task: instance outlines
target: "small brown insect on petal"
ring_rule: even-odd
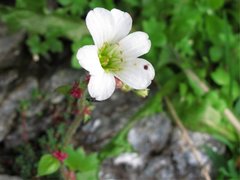
[[[148,70],[148,65],[144,65],[144,69],[147,70]]]

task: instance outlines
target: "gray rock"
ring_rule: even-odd
[[[175,180],[175,170],[171,159],[170,156],[159,156],[148,160],[148,163],[144,169],[143,173],[139,175],[139,180]]]
[[[0,20],[0,37],[1,37],[7,34],[8,29],[6,25],[2,22]]]
[[[99,179],[102,180],[130,180],[129,177],[128,169],[127,169],[123,166],[115,166],[112,159],[107,159],[103,161],[101,169],[99,172]],[[132,176],[136,176],[134,172],[131,172]]]
[[[17,107],[18,109],[21,101],[22,100],[27,99],[32,96],[31,95],[32,90],[38,88],[38,83],[36,80],[36,79],[29,77],[18,87],[12,91],[6,99],[0,103],[0,115],[1,113],[0,120],[0,142],[2,141],[11,128],[14,122],[13,123],[15,116],[16,118],[17,111]]]
[[[44,114],[44,116],[41,116],[41,113],[48,108],[49,108],[42,99],[38,104],[36,102],[32,103],[28,110],[27,109],[24,113],[25,117],[25,125],[23,129],[23,117],[19,118],[19,122],[15,129],[5,137],[5,142],[7,142],[5,145],[6,148],[11,148],[17,146],[25,141],[27,141],[33,139],[40,133],[46,130],[49,126],[52,121],[52,116],[48,114]],[[23,137],[21,138],[18,137]]]
[[[4,97],[5,96],[7,91],[8,91],[10,84],[14,82],[16,80],[18,76],[18,72],[15,70],[11,70],[9,71],[8,71],[0,73],[0,102],[2,102]]]
[[[4,175],[0,175],[0,180],[22,180],[22,178],[15,176]]]
[[[59,69],[49,78],[48,76],[47,79],[43,79],[43,90],[49,93],[50,99],[52,103],[56,104],[62,101],[64,97],[64,96],[58,93],[54,92],[58,87],[66,85],[74,85],[72,84],[76,81],[79,81],[82,77],[83,79],[83,75],[82,71],[78,70],[66,69]]]
[[[139,97],[134,94],[130,93],[126,93],[116,90],[108,101],[97,102],[93,104],[96,106],[91,117],[92,119],[88,124],[83,127],[83,132],[78,135],[76,141],[80,142],[84,142],[87,147],[91,146],[95,149],[102,148],[119,130],[125,126],[129,119],[141,106],[145,100],[145,99]]]
[[[27,140],[35,138],[38,134],[42,132],[49,127],[49,125],[53,122],[56,115],[54,114],[61,114],[65,111],[66,103],[58,103],[63,100],[65,96],[53,91],[57,88],[64,85],[70,85],[74,83],[74,81],[78,80],[82,77],[82,72],[74,70],[68,69],[60,69],[55,72],[49,77],[43,79],[41,84],[41,92],[45,94],[44,99],[40,99],[36,101],[31,100],[30,105],[24,112],[26,124],[24,129],[22,124],[20,124],[16,127],[13,132],[9,133],[5,138],[7,142],[5,146],[8,148],[18,145],[22,143],[24,139],[18,139],[25,134],[27,134]],[[49,113],[49,109],[54,106],[53,112]],[[44,112],[44,115],[41,113]]]
[[[170,121],[164,115],[159,115],[144,119],[136,124],[133,129],[130,130],[128,137],[129,141],[139,153],[137,157],[132,153],[128,153],[131,155],[126,157],[126,154],[121,154],[117,157],[109,159],[106,159],[102,165],[99,177],[103,180],[109,179],[144,180],[176,180],[180,179],[185,180],[201,180],[205,178],[201,173],[202,167],[196,159],[188,144],[182,136],[179,128],[172,128]],[[188,131],[189,135],[198,151],[202,161],[208,170],[211,177],[213,170],[211,161],[205,152],[203,146],[207,146],[217,153],[224,153],[225,149],[225,146],[215,140],[208,134]],[[150,137],[152,136],[157,137],[158,141],[152,141],[156,139]],[[162,131],[157,130],[162,128]]]
[[[117,165],[126,164],[130,166],[134,169],[138,169],[139,167],[139,169],[143,167],[145,163],[145,158],[142,156],[140,156],[136,153],[124,153],[115,158],[114,163],[114,165]]]
[[[114,179],[139,180],[175,180],[175,171],[173,163],[171,158],[170,153],[164,153],[161,155],[159,153],[163,151],[163,148],[167,145],[172,129],[171,121],[164,114],[160,114],[147,118],[145,118],[137,123],[130,131],[128,135],[128,141],[132,144],[134,148],[139,154],[137,157],[135,153],[125,153],[118,156],[113,159],[109,159],[105,160],[103,164],[99,175],[100,179],[104,180],[109,179],[116,180]],[[150,154],[153,152],[159,154],[153,157]]]
[[[171,157],[167,155],[165,156],[148,157],[148,158],[144,160],[142,159],[147,158],[140,155],[137,157],[133,156],[129,158],[122,158],[125,154],[117,157],[113,159],[106,159],[103,163],[99,174],[99,178],[102,180],[110,179],[115,180],[121,179],[126,180],[177,180],[175,176],[175,171],[173,163]],[[129,153],[130,155],[134,155],[134,153]],[[130,163],[131,159],[136,162],[131,162]]]
[[[15,70],[13,69],[5,72],[1,72],[0,75],[0,89],[2,89],[7,86],[15,80],[16,80],[18,76],[18,72]]]
[[[172,134],[171,144],[170,148],[173,155],[173,159],[176,170],[176,174],[177,174],[179,178],[183,178],[183,177],[190,180],[199,179],[204,179],[204,178],[201,173],[202,168],[200,164],[197,160],[189,145],[182,136],[179,128],[174,128],[173,135]],[[211,174],[213,170],[211,161],[208,156],[204,150],[204,146],[206,146],[210,148],[214,151],[218,153],[223,154],[225,151],[225,146],[220,143],[214,139],[214,138],[209,135],[204,133],[194,132],[188,131],[188,133],[201,158],[202,163],[205,165],[209,172]]]
[[[159,152],[165,147],[170,135],[172,128],[171,122],[167,116],[162,114],[160,115],[154,116],[146,118],[138,122],[130,131],[128,135],[128,140],[133,147],[136,151],[142,154],[148,155],[152,152]]]
[[[15,58],[20,54],[21,48],[21,43],[22,43],[24,38],[24,34],[22,32],[18,32],[18,33],[6,36],[0,37],[0,69],[8,67],[13,66],[17,63],[19,63],[16,61],[19,61],[19,58]]]

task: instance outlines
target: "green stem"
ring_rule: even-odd
[[[66,135],[63,142],[63,149],[67,147],[70,144],[73,137],[81,123],[84,117],[83,111],[85,106],[86,94],[87,91],[85,90],[83,93],[83,95],[79,101],[78,100],[79,115],[76,115],[75,118],[72,123],[67,130]],[[68,180],[66,176],[65,178],[65,173],[64,173],[66,169],[64,165],[62,164],[60,172],[61,172],[62,177],[64,180]]]
[[[70,126],[67,130],[66,135],[64,139],[63,146],[63,148],[66,148],[68,144],[70,144],[71,141],[73,136],[76,132],[82,121],[84,117],[82,116],[84,116],[83,111],[85,103],[86,97],[86,92],[85,94],[86,90],[83,94],[83,95],[78,103],[79,111],[79,115],[77,116],[75,116],[75,118]]]

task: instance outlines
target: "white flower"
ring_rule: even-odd
[[[99,101],[109,98],[114,92],[116,84],[115,77],[119,79],[124,83],[134,89],[139,90],[146,89],[151,83],[155,75],[154,67],[146,60],[138,57],[147,53],[150,49],[151,43],[147,34],[143,32],[136,32],[129,34],[132,26],[132,19],[130,15],[117,9],[112,9],[111,11],[101,8],[96,8],[87,14],[86,21],[87,27],[91,34],[94,41],[95,45],[88,45],[83,47],[78,50],[77,57],[81,66],[89,72],[91,76],[88,86],[89,95]]]

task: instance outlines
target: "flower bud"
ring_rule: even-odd
[[[148,96],[149,89],[144,89],[142,90],[134,90],[135,93],[139,96],[144,98]]]
[[[61,162],[62,162],[69,156],[67,154],[58,150],[58,151],[53,152],[52,155]]]
[[[81,97],[83,93],[82,89],[79,87],[79,83],[77,82],[75,82],[70,92],[71,96],[77,99],[81,98]]]

